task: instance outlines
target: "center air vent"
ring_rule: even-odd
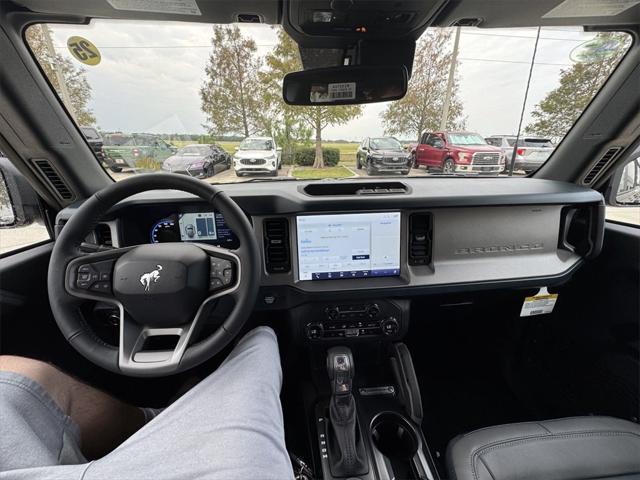
[[[410,215],[409,222],[409,264],[414,266],[427,265],[431,262],[432,228],[432,215],[429,213],[416,213]]]
[[[268,273],[285,273],[290,271],[291,267],[290,255],[289,226],[286,218],[273,218],[264,220],[263,225],[263,231],[266,269]]]
[[[39,172],[45,179],[50,187],[56,192],[61,199],[66,200],[73,200],[74,195],[69,187],[48,160],[40,159],[36,159],[32,161]]]
[[[586,176],[584,178],[583,182],[585,185],[589,185],[593,183],[595,179],[597,179],[601,172],[617,157],[619,153],[622,149],[621,147],[612,147],[607,150],[602,156],[593,166]]]

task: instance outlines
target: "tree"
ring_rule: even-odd
[[[264,129],[274,136],[283,150],[283,156],[292,158],[295,146],[308,143],[311,133],[311,129],[305,122],[301,114],[300,108],[286,104],[282,97],[282,80],[286,74],[302,69],[299,52],[297,45],[283,29],[279,28],[277,45],[265,58],[264,62],[266,69],[259,73],[265,114],[263,116]]]
[[[439,130],[447,87],[447,83],[452,57],[448,47],[453,32],[442,29],[438,29],[434,31],[428,30],[417,45],[413,69],[406,96],[400,100],[389,104],[381,115],[386,133],[392,135],[413,135],[415,139],[425,130]],[[457,129],[464,128],[463,107],[458,95],[459,83],[459,78],[454,77],[452,88],[447,125],[447,129]]]
[[[558,87],[548,93],[544,99],[537,105],[532,113],[533,121],[525,129],[526,133],[544,136],[555,137],[563,137],[569,130],[610,75],[627,49],[629,35],[613,32],[598,33],[593,40],[586,43],[575,57],[576,63],[569,68],[561,70]]]
[[[315,156],[313,168],[324,168],[324,161],[322,147],[322,132],[327,126],[334,125],[340,125],[360,116],[362,113],[362,106],[359,105],[345,106],[320,106],[300,107],[303,120],[312,128],[315,133]]]
[[[218,136],[227,133],[242,133],[247,137],[260,131],[264,125],[264,120],[261,116],[262,108],[258,72],[262,64],[257,54],[257,47],[255,41],[243,36],[238,26],[225,26],[219,25],[213,27],[212,50],[205,69],[206,78],[200,90],[201,107],[207,118],[206,127],[210,134]]]
[[[92,111],[88,106],[92,95],[92,89],[86,78],[86,70],[82,68],[76,68],[71,60],[64,58],[50,49],[47,44],[47,35],[50,41],[51,32],[48,26],[42,24],[32,26],[26,30],[26,39],[33,53],[48,79],[60,98],[64,98],[56,71],[56,67],[64,80],[71,104],[69,108],[75,116],[75,120],[79,125],[88,126],[94,125],[96,120]]]

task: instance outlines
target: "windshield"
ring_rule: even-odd
[[[320,107],[289,106],[282,99],[282,78],[289,72],[303,70],[298,47],[280,26],[257,24],[208,25],[195,22],[163,22],[97,19],[87,25],[67,24],[31,25],[25,39],[54,90],[79,127],[94,129],[105,144],[95,158],[115,180],[150,171],[185,174],[163,165],[170,156],[202,154],[207,148],[192,146],[217,144],[220,148],[217,167],[203,171],[199,178],[211,183],[307,179],[457,175],[477,177],[514,175],[524,177],[539,168],[550,156],[618,64],[630,45],[630,35],[616,32],[587,32],[577,27],[512,28],[428,28],[418,41],[408,91],[402,100],[367,105]],[[370,154],[377,149],[407,152],[391,157]],[[517,149],[530,149],[513,155],[515,137],[524,141]],[[370,151],[359,148],[368,140]]]
[[[467,146],[468,145],[486,145],[487,143],[484,138],[477,134],[457,133],[451,133],[447,136],[449,137],[449,142],[453,145]]]
[[[201,146],[195,145],[184,147],[177,151],[177,155],[186,156],[204,156],[209,154],[211,149],[208,145]]]
[[[241,142],[239,146],[239,150],[270,150],[273,148],[271,140],[257,139],[246,139]]]
[[[394,138],[372,138],[370,144],[372,149],[377,150],[381,150],[402,151],[403,148],[399,141]]]

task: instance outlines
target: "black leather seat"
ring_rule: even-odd
[[[607,417],[577,417],[543,421],[504,425],[486,428],[456,437],[448,444],[447,461],[450,478],[456,480],[571,480],[604,478],[629,480],[640,479],[640,425],[624,420]]]

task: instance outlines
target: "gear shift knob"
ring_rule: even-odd
[[[327,355],[327,365],[328,375],[331,381],[332,391],[332,395],[338,395],[351,394],[352,388],[352,381],[355,371],[354,367],[353,356],[350,349],[346,347],[340,346],[329,349]]]

